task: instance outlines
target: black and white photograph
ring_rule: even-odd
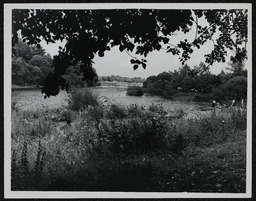
[[[252,127],[252,9],[250,3],[175,3],[30,3],[4,4],[4,102],[5,198],[175,198],[249,198],[252,193]]]

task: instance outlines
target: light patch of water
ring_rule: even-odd
[[[139,106],[143,106],[147,108],[152,104],[162,106],[166,112],[171,113],[176,112],[182,110],[186,113],[190,113],[200,106],[208,105],[206,103],[184,102],[167,100],[157,96],[153,96],[146,94],[140,97],[134,96],[126,96],[126,89],[128,85],[122,85],[118,83],[120,85],[110,85],[112,86],[106,85],[92,88],[93,92],[99,96],[101,101],[105,101],[111,104],[115,104],[119,105],[128,106],[133,104]],[[68,93],[65,91],[61,91],[57,96],[53,96],[49,98],[44,99],[44,96],[39,89],[27,90],[20,89],[18,90],[12,90],[12,100],[16,101],[17,107],[23,110],[53,109],[62,108],[68,105],[67,104]]]

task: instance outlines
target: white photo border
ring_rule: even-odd
[[[251,198],[252,194],[252,5],[249,3],[120,3],[56,3],[5,3],[4,6],[4,197],[7,198],[19,199],[24,198]],[[116,8],[123,9],[141,8],[148,9],[227,9],[248,9],[248,65],[248,84],[247,115],[247,141],[246,145],[247,150],[246,175],[246,193],[189,193],[185,192],[175,193],[158,193],[152,192],[148,193],[110,192],[78,192],[74,191],[70,192],[28,191],[11,191],[11,103],[11,47],[12,25],[12,9],[118,9]]]

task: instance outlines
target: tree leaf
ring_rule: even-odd
[[[125,48],[125,46],[121,44],[119,47],[119,49],[122,53]]]
[[[102,57],[104,56],[104,52],[103,51],[99,51],[98,54],[101,58]]]
[[[137,63],[136,60],[132,59],[130,61],[131,64]]]

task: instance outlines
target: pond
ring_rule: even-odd
[[[133,104],[135,104],[139,106],[143,106],[148,107],[152,104],[159,104],[163,106],[167,111],[173,111],[181,109],[184,111],[190,111],[195,108],[201,106],[206,105],[206,103],[184,102],[167,100],[157,96],[153,96],[146,94],[140,97],[130,96],[126,96],[126,90],[127,86],[132,84],[124,83],[115,83],[109,84],[107,83],[97,87],[92,88],[93,92],[95,92],[99,97],[101,101],[107,100],[107,102],[120,105],[127,106]],[[17,105],[20,109],[26,110],[47,109],[45,108],[53,109],[63,107],[67,105],[68,92],[62,90],[57,96],[53,96],[49,98],[44,99],[44,96],[39,89],[19,89],[17,90],[12,90],[12,100],[16,101]]]

